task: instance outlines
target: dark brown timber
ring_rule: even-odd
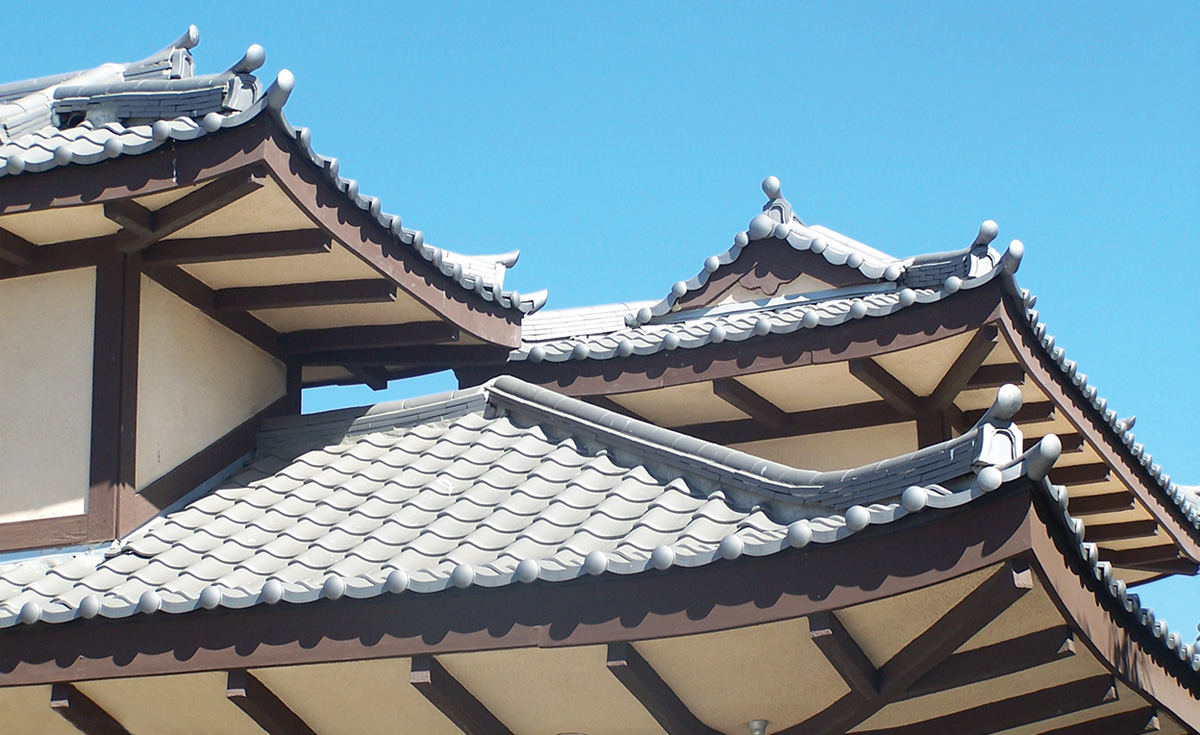
[[[1053,420],[1055,413],[1055,404],[1050,401],[1025,403],[1012,418],[1014,422],[1020,424],[1045,422]],[[983,415],[987,409],[976,409],[964,412],[964,419],[968,425],[974,425]]]
[[[1064,626],[1040,631],[1009,640],[952,655],[907,689],[907,696],[915,697],[956,688],[1022,671],[1075,655],[1074,637],[1070,629]]]
[[[1110,478],[1110,467],[1103,463],[1076,465],[1052,469],[1050,475],[1052,483],[1064,485],[1078,485],[1105,482]]]
[[[262,309],[294,308],[299,307],[392,302],[396,299],[397,285],[381,279],[356,280],[302,283],[280,285],[221,289],[214,292],[214,304],[217,311],[250,311]]]
[[[267,735],[317,735],[308,725],[267,687],[249,672],[243,669],[228,671],[226,695],[227,699],[236,705],[260,727]]]
[[[921,399],[917,396],[898,379],[872,358],[863,358],[849,361],[848,368],[851,374],[897,410],[915,415],[922,410]]]
[[[875,402],[787,413],[784,428],[771,428],[751,419],[696,424],[678,427],[677,431],[720,444],[733,444],[785,437],[800,436],[857,428],[883,425],[913,421],[913,417],[906,413],[898,411],[884,400]]]
[[[112,202],[105,204],[105,215],[125,228],[119,235],[117,250],[126,253],[137,252],[230,204],[262,187],[267,181],[265,170],[254,167],[232,173],[217,179],[152,213],[133,202],[122,203]]]
[[[1134,508],[1134,496],[1127,491],[1123,490],[1117,492],[1094,495],[1069,495],[1069,511],[1074,516],[1083,516],[1119,512]]]
[[[875,696],[878,692],[878,672],[852,636],[845,628],[834,612],[817,613],[809,618],[810,635],[813,642],[839,673],[852,691],[864,697]]]
[[[332,251],[332,240],[324,233],[316,228],[281,232],[251,233],[214,237],[170,240],[159,243],[146,249],[143,259],[146,264],[158,266],[183,265],[290,256],[322,254]]]
[[[4,229],[0,229],[0,260],[21,267],[29,266],[37,259],[39,247]]]
[[[712,382],[713,394],[749,416],[754,420],[768,427],[778,430],[785,430],[788,425],[788,414],[760,395],[734,378],[718,378]]]
[[[780,731],[784,735],[845,733],[866,720],[888,704],[906,697],[906,690],[1031,589],[1033,584],[1031,571],[1015,562],[1007,562],[950,610],[878,669],[879,690],[875,696],[865,696],[853,690],[807,721]]]
[[[966,388],[971,389],[998,388],[1005,384],[1022,385],[1025,379],[1025,373],[1019,364],[1013,363],[982,365],[968,381]]]
[[[1079,452],[1083,450],[1084,446],[1084,441],[1082,435],[1074,433],[1059,435],[1063,454]],[[1027,451],[1039,442],[1042,437],[1038,436],[1025,436],[1023,450]]]
[[[960,711],[946,716],[902,726],[877,730],[857,731],[863,735],[913,735],[931,733],[953,733],[957,735],[984,735],[1040,722],[1100,705],[1117,699],[1116,683],[1110,675],[1103,675],[1069,683]]]
[[[1153,518],[1148,520],[1117,522],[1118,523],[1098,524],[1085,526],[1085,537],[1087,541],[1098,542],[1136,539],[1155,536],[1160,525]]]
[[[500,721],[431,655],[419,655],[412,658],[410,682],[415,688],[466,735],[512,735],[510,730]]]
[[[84,735],[130,735],[128,730],[96,703],[81,692],[73,684],[67,683],[52,685],[50,699],[50,708],[61,716]]]
[[[998,328],[989,324],[979,329],[946,373],[929,397],[928,403],[931,408],[936,410],[943,409],[950,405],[958,394],[967,387],[968,383],[981,367],[984,361],[998,342]]]
[[[457,341],[459,333],[453,326],[441,321],[429,321],[392,325],[369,325],[295,331],[283,336],[285,349],[290,354],[399,347]]]
[[[668,735],[717,735],[717,731],[704,724],[692,713],[669,686],[631,644],[624,642],[615,642],[608,645],[606,666],[609,670],[659,724]]]

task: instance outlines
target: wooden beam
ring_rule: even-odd
[[[612,412],[620,414],[643,422],[652,423],[643,416],[612,399],[611,396],[598,395],[596,396],[589,396],[583,399],[596,406]]]
[[[466,735],[512,735],[510,730],[499,720],[473,695],[446,670],[433,656],[423,654],[412,657],[410,682],[420,693]]]
[[[898,411],[885,401],[874,402],[788,413],[786,426],[782,429],[771,428],[751,419],[695,424],[676,428],[677,431],[720,444],[740,443],[787,437],[802,436],[842,430],[892,424],[913,421],[912,415]]]
[[[713,393],[730,405],[746,414],[752,419],[768,427],[780,430],[785,429],[788,424],[788,414],[750,388],[733,378],[719,378],[712,382]]]
[[[275,331],[250,314],[242,312],[217,312],[215,305],[214,292],[205,284],[177,266],[145,268],[147,276],[208,316],[269,354],[281,359],[284,355],[283,342]]]
[[[1177,561],[1180,555],[1179,549],[1173,545],[1160,545],[1130,549],[1116,550],[1099,548],[1099,555],[1102,560],[1108,561],[1118,567],[1137,567]],[[1089,534],[1092,528],[1088,528]]]
[[[1123,540],[1138,539],[1155,536],[1159,527],[1158,522],[1153,519],[1091,525],[1085,526],[1085,540],[1093,542],[1102,542]]]
[[[906,697],[906,691],[1033,587],[1033,577],[1030,569],[1012,561],[1005,563],[959,602],[879,668],[879,690],[876,696],[866,697],[855,691],[851,691],[806,721],[780,731],[777,735],[842,734],[856,727],[888,704]]]
[[[385,390],[389,382],[389,376],[388,371],[384,368],[376,366],[346,366],[346,370],[357,380],[375,391]]]
[[[429,321],[390,325],[369,325],[295,331],[283,335],[284,349],[290,354],[400,347],[457,341],[459,334],[456,328],[442,321]]]
[[[1101,735],[1109,733],[1116,735],[1141,735],[1145,733],[1159,732],[1161,728],[1157,710],[1152,707],[1146,707],[1107,716],[1046,731],[1042,735]]]
[[[989,703],[936,718],[896,727],[862,731],[856,731],[856,735],[911,735],[931,733],[953,733],[957,735],[983,735],[1034,724],[1115,701],[1118,695],[1115,680],[1107,674],[1060,685]]]
[[[984,361],[998,342],[998,329],[993,325],[988,325],[979,329],[943,377],[928,399],[928,407],[935,410],[944,409],[952,403],[960,392],[966,388],[971,379],[981,367]]]
[[[953,437],[953,420],[948,411],[920,414],[916,419],[918,447],[922,448],[948,440]]]
[[[404,370],[421,368],[432,369],[447,369],[455,365],[471,364],[504,363],[510,351],[507,347],[485,344],[416,344],[411,346],[364,348],[294,353],[294,358],[305,366],[340,366],[364,365],[373,366],[383,365]]]
[[[1005,384],[1023,385],[1025,381],[1025,372],[1018,363],[1006,363],[1002,364],[982,365],[969,380],[966,389],[975,389],[998,388]]]
[[[37,259],[39,252],[39,247],[4,229],[0,229],[0,261],[6,262],[16,266],[23,267],[29,266]]]
[[[244,669],[228,671],[226,695],[227,699],[236,705],[258,725],[267,735],[315,735],[314,731],[292,710],[258,679]]]
[[[659,724],[668,735],[717,735],[717,731],[704,724],[694,715],[667,684],[631,644],[624,642],[609,643],[606,666],[609,670]]]
[[[908,697],[916,697],[948,690],[1019,672],[1075,655],[1073,633],[1067,626],[1048,629],[952,655],[905,690]]]
[[[809,617],[810,636],[817,647],[838,672],[851,690],[864,697],[871,697],[878,693],[878,672],[861,648],[834,613],[830,612],[816,613]]]
[[[1110,478],[1111,468],[1106,464],[1101,462],[1088,464],[1076,465],[1055,468],[1051,470],[1050,475],[1051,482],[1062,485],[1079,485],[1105,482]]]
[[[848,366],[850,373],[898,411],[914,414],[921,412],[922,401],[906,386],[872,358],[862,358],[849,361]]]
[[[143,260],[147,265],[162,266],[183,265],[329,253],[332,249],[332,240],[320,229],[304,229],[281,232],[249,233],[217,237],[177,239],[164,241],[145,249]]]
[[[1023,424],[1050,421],[1055,417],[1055,404],[1050,401],[1025,403],[1013,417],[1013,421],[1018,424]],[[964,412],[964,419],[968,425],[975,425],[988,409],[975,409]]]
[[[1084,447],[1084,441],[1082,435],[1078,433],[1067,433],[1059,436],[1062,447],[1061,454],[1074,453],[1083,451]],[[1023,444],[1023,451],[1027,451],[1037,444],[1041,440],[1042,436],[1025,436]]]
[[[130,735],[129,731],[97,704],[77,689],[72,683],[59,683],[52,685],[50,697],[50,708],[61,716],[84,735]]]
[[[316,282],[266,286],[231,288],[214,291],[214,306],[217,311],[251,311],[255,310],[370,303],[386,303],[396,300],[397,290],[396,284],[380,279]]]
[[[1069,503],[1068,510],[1072,516],[1080,516],[1095,515],[1125,511],[1134,508],[1134,496],[1124,489],[1116,492],[1085,496],[1081,495],[1069,495]]]
[[[124,203],[112,202],[105,204],[105,215],[125,228],[119,235],[117,250],[126,253],[138,252],[193,223],[259,189],[267,182],[265,171],[253,167],[231,173],[213,181],[152,213],[133,202]]]
[[[106,201],[103,206],[103,213],[106,218],[116,223],[125,229],[125,235],[146,236],[153,236],[154,230],[154,213],[132,200]]]

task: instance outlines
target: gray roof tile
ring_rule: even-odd
[[[284,69],[266,89],[252,74],[266,58],[261,46],[251,46],[244,58],[222,73],[194,76],[191,49],[198,44],[199,34],[193,25],[180,39],[145,60],[128,64],[106,64],[91,70],[0,85],[0,177],[33,174],[68,165],[91,165],[122,156],[141,155],[172,141],[188,141],[244,124],[265,113],[274,117],[307,156],[355,206],[365,211],[402,246],[413,250],[461,288],[474,292],[483,299],[523,313],[533,313],[545,305],[545,291],[524,295],[502,289],[506,270],[517,262],[518,253],[468,256],[426,245],[422,232],[403,227],[398,216],[382,212],[378,198],[361,195],[357,183],[339,176],[337,160],[318,155],[312,148],[310,131],[292,127],[281,112],[295,83],[291,73]]]
[[[424,404],[414,415],[409,402],[382,406],[343,429],[341,440],[319,449],[296,448],[283,463],[275,453],[288,444],[286,423],[276,422],[254,463],[274,468],[271,476],[252,476],[252,488],[236,479],[135,532],[112,548],[68,556],[51,569],[43,558],[0,566],[0,626],[14,625],[23,617],[61,623],[93,610],[92,596],[102,617],[120,617],[141,612],[184,613],[199,606],[201,594],[219,595],[221,606],[242,607],[280,598],[300,604],[327,594],[378,595],[392,570],[404,571],[414,592],[433,592],[464,583],[492,586],[512,583],[518,563],[533,559],[547,582],[593,573],[635,574],[649,567],[651,552],[661,546],[674,547],[676,564],[694,566],[737,553],[770,554],[786,547],[789,527],[801,524],[817,543],[831,543],[854,532],[844,516],[859,512],[864,524],[889,522],[923,506],[952,507],[984,493],[970,464],[981,452],[978,428],[939,448],[847,473],[817,473],[789,468],[610,414],[507,377]],[[908,509],[900,503],[904,485],[876,482],[883,473],[905,469],[922,465],[922,502]],[[314,418],[297,418],[294,431],[308,437]],[[1023,461],[1014,457],[1005,472],[1019,476]],[[464,415],[459,407],[467,399],[476,409]],[[721,492],[697,492],[716,483]],[[270,489],[282,477],[287,489]],[[849,506],[873,503],[861,512]]]

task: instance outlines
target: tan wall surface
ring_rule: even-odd
[[[8,279],[0,283],[0,522],[74,515],[84,512],[89,481],[92,351],[94,337],[95,271],[90,268]]]
[[[284,395],[286,383],[285,366],[144,276],[142,282],[139,351],[136,482],[139,490],[178,465]]]

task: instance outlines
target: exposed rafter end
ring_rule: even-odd
[[[0,261],[19,267],[26,267],[32,264],[37,258],[39,254],[39,247],[4,229],[0,229]]]
[[[61,683],[52,685],[50,699],[50,707],[84,735],[130,735],[128,730],[107,712],[73,685],[69,683]]]
[[[252,311],[270,309],[377,303],[387,303],[395,300],[397,295],[397,285],[381,279],[356,280],[300,283],[271,286],[245,287],[221,289],[214,292],[214,305],[217,311]]]
[[[669,686],[631,644],[624,642],[608,643],[606,667],[659,724],[668,735],[718,735],[717,731],[704,724],[692,713]]]
[[[730,405],[746,414],[759,423],[776,430],[786,430],[789,424],[788,414],[760,395],[734,378],[717,378],[712,384],[714,394]]]
[[[244,669],[228,671],[226,695],[227,699],[236,705],[264,731],[269,735],[315,735],[314,731],[292,710],[258,679]]]
[[[290,231],[244,234],[215,237],[167,240],[154,245],[144,251],[143,262],[149,267],[173,266],[267,258],[329,253],[332,249],[332,240],[324,233],[316,228]]]
[[[511,731],[497,718],[432,656],[428,655],[413,656],[409,683],[466,735],[512,735]]]
[[[879,675],[877,670],[852,636],[833,612],[823,612],[810,616],[809,621],[811,638],[821,652],[840,674],[851,690],[865,697],[872,697],[879,693]]]

